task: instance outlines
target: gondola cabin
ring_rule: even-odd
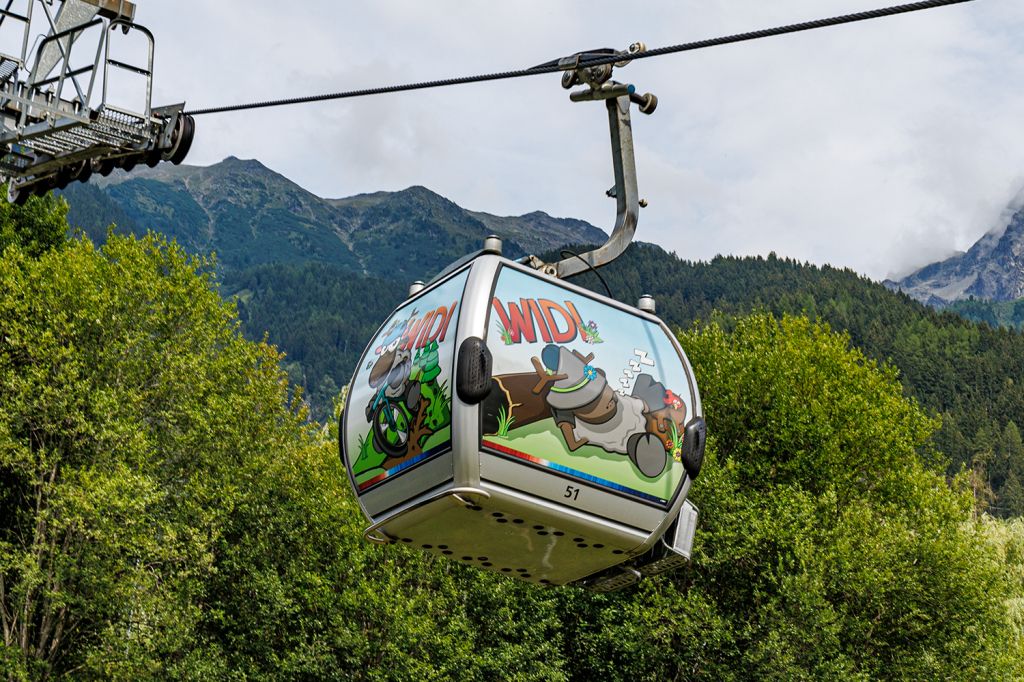
[[[362,509],[371,523],[365,535],[372,542],[400,542],[484,569],[543,584],[583,584],[599,590],[614,589],[680,564],[688,557],[697,511],[684,500],[702,461],[705,435],[700,399],[691,368],[675,337],[657,317],[485,251],[413,294],[387,319],[365,351],[350,385],[340,431],[342,458]]]

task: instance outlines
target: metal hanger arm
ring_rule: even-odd
[[[609,123],[615,184],[612,192],[616,201],[617,213],[614,227],[608,240],[603,246],[586,253],[564,259],[555,265],[558,277],[563,278],[608,264],[624,252],[633,239],[638,221],[639,200],[631,125],[629,94],[606,100]]]

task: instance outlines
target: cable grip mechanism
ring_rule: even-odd
[[[631,57],[646,50],[643,42],[636,42],[623,51],[606,48],[582,52],[557,60],[558,67],[564,71],[561,81],[562,88],[570,89],[578,85],[585,86],[570,93],[570,100],[576,102],[604,100],[608,114],[615,185],[605,193],[616,200],[617,206],[616,222],[608,240],[604,245],[592,251],[565,259],[553,264],[545,263],[535,256],[530,256],[526,261],[533,267],[549,275],[562,278],[610,263],[628,247],[635,232],[640,205],[647,205],[638,195],[629,105],[636,104],[642,114],[652,114],[659,100],[652,93],[638,94],[634,85],[612,80],[613,68],[629,65]],[[613,62],[608,60],[615,55],[622,58]]]

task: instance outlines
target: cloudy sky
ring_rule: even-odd
[[[847,266],[877,279],[902,273],[970,246],[982,234],[1003,224],[1007,208],[1020,199],[1024,178],[1024,1],[979,0],[865,23],[634,62],[615,76],[660,97],[654,116],[633,115],[639,184],[650,205],[641,212],[638,236],[693,260],[720,254],[765,254],[770,251],[810,262]],[[158,43],[154,104],[185,100],[196,108],[527,67],[583,49],[626,46],[637,39],[656,47],[884,6],[886,0],[657,0],[633,4],[600,0],[520,0],[516,2],[267,0],[138,0],[137,20],[154,31]],[[608,231],[614,219],[614,203],[603,196],[612,179],[606,116],[597,103],[571,103],[554,75],[439,90],[201,117],[188,163],[206,165],[230,155],[257,159],[322,197],[424,185],[467,208],[513,216],[535,210],[585,219]]]

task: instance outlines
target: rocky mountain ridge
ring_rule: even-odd
[[[68,187],[64,192],[71,206],[69,222],[101,242],[111,221],[121,230],[140,234],[151,229],[171,236],[193,253],[216,253],[221,267],[229,271],[270,263],[322,262],[365,275],[399,277],[404,280],[428,278],[449,263],[479,248],[485,236],[494,233],[504,238],[506,255],[513,257],[554,250],[566,244],[603,243],[608,236],[599,229],[581,220],[556,218],[539,211],[520,216],[503,217],[466,209],[420,185],[394,192],[379,192],[335,199],[319,197],[256,161],[231,157],[207,167],[161,165],[152,169],[143,168]]]
[[[998,301],[1009,301],[1024,297],[1024,208],[1014,213],[1003,231],[987,233],[966,252],[957,254],[945,260],[928,265],[897,281],[887,280],[884,284],[891,289],[900,290],[920,301],[936,307],[943,307],[955,301],[974,298]]]

